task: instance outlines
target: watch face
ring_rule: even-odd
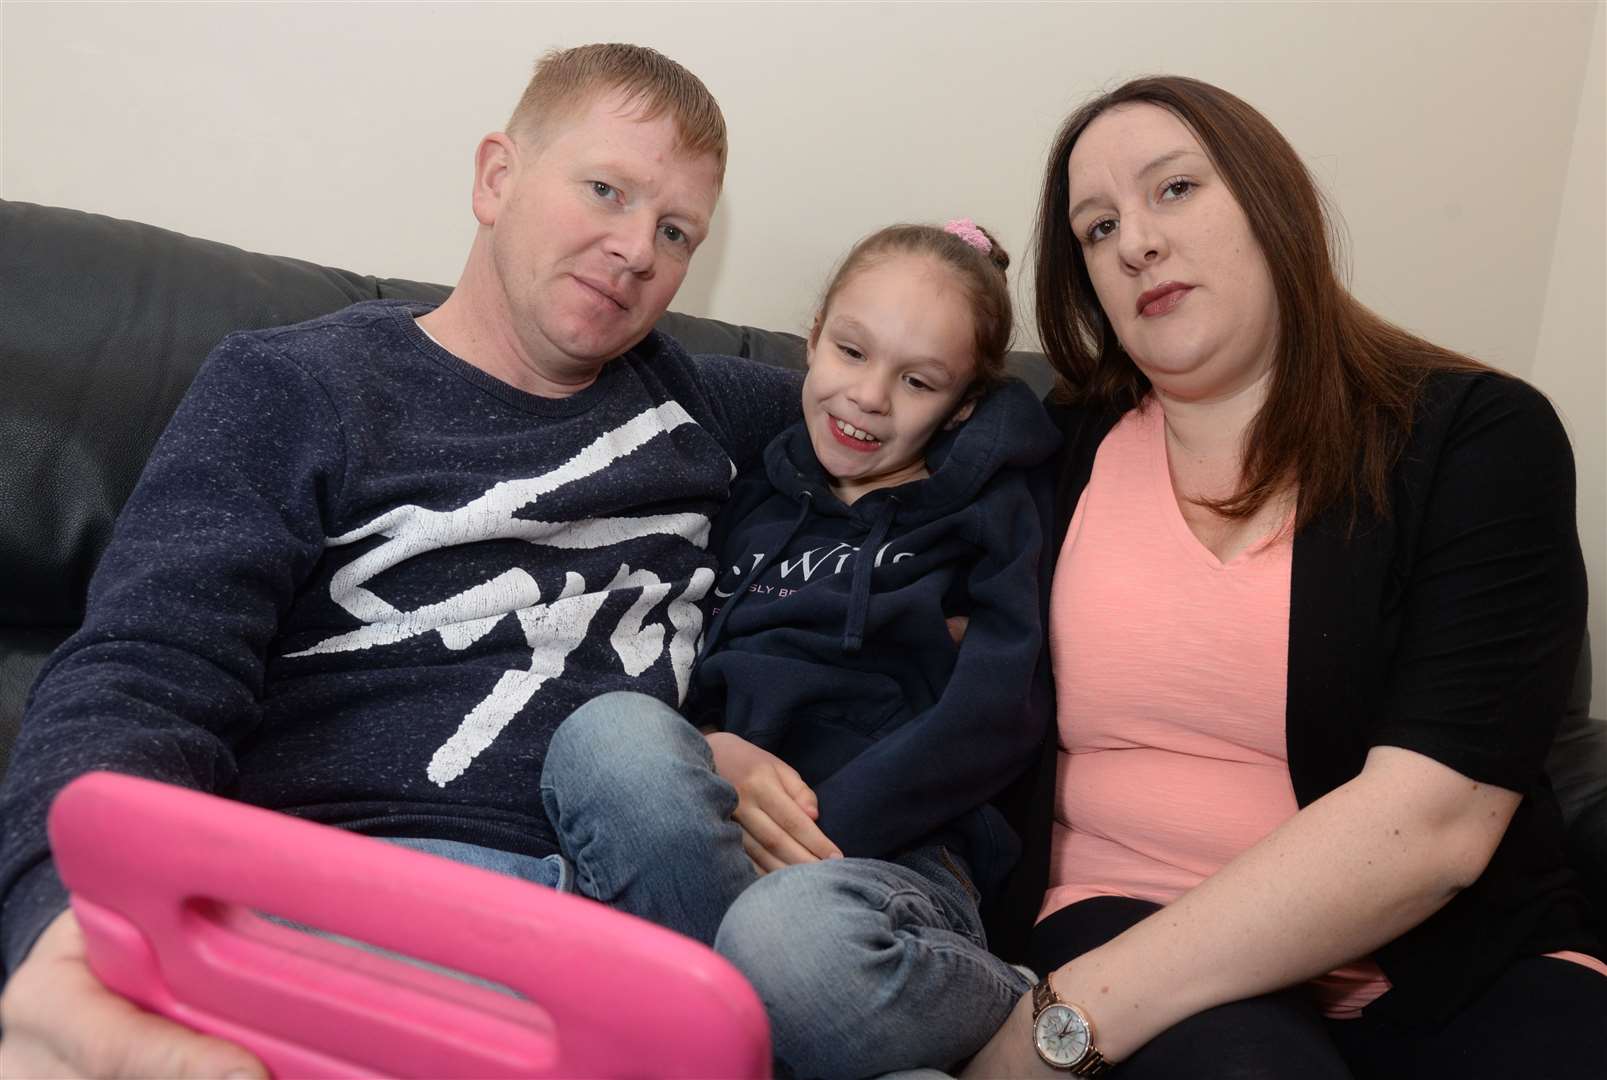
[[[1035,1045],[1040,1056],[1052,1066],[1067,1067],[1074,1065],[1084,1057],[1090,1044],[1089,1027],[1084,1017],[1072,1007],[1062,1004],[1053,1004],[1044,1009],[1036,1018],[1034,1026]]]

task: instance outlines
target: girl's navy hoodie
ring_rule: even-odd
[[[761,465],[740,475],[710,544],[722,560],[703,655],[693,675],[692,715],[774,752],[799,771],[819,797],[821,830],[849,856],[890,858],[919,845],[939,842],[967,860],[983,895],[989,894],[1019,856],[1019,839],[991,801],[1035,759],[1050,718],[1031,686],[1046,677],[1038,583],[1045,508],[1029,483],[1029,471],[1058,449],[1058,433],[1027,386],[1013,381],[986,396],[965,423],[940,435],[928,449],[928,478],[868,493],[849,506],[835,496],[800,421],[770,442]],[[970,619],[961,644],[955,645],[945,620],[959,614]]]

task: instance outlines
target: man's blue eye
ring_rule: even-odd
[[[672,225],[664,225],[662,231],[664,236],[673,243],[681,243],[685,241],[686,236],[683,230],[676,226]]]
[[[592,181],[591,185],[594,193],[601,198],[611,198],[616,190],[610,185],[604,182],[598,181]]]

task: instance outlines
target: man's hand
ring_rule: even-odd
[[[731,733],[715,732],[707,735],[718,774],[737,789],[739,801],[733,816],[742,829],[744,849],[763,874],[787,865],[842,857],[842,851],[815,825],[819,814],[817,797],[796,771],[775,755]]]
[[[266,1071],[249,1052],[228,1043],[198,1033],[141,1010],[107,989],[95,978],[86,961],[83,934],[70,910],[51,922],[11,977],[0,1000],[0,1025],[5,1033],[0,1043],[0,1078],[110,1077],[145,1078],[266,1078]]]

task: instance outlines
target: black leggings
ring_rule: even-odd
[[[1303,987],[1218,1006],[1185,1019],[1151,1040],[1114,1071],[1120,1080],[1286,1080],[1419,1080],[1598,1080],[1607,1076],[1607,977],[1568,961],[1536,957],[1515,962],[1491,987],[1438,1031],[1402,1031],[1365,1016],[1351,1020],[1325,1020]],[[1030,963],[1035,971],[1046,972],[1107,941],[1160,908],[1156,904],[1124,898],[1099,897],[1061,909],[1039,923],[1032,934]]]

